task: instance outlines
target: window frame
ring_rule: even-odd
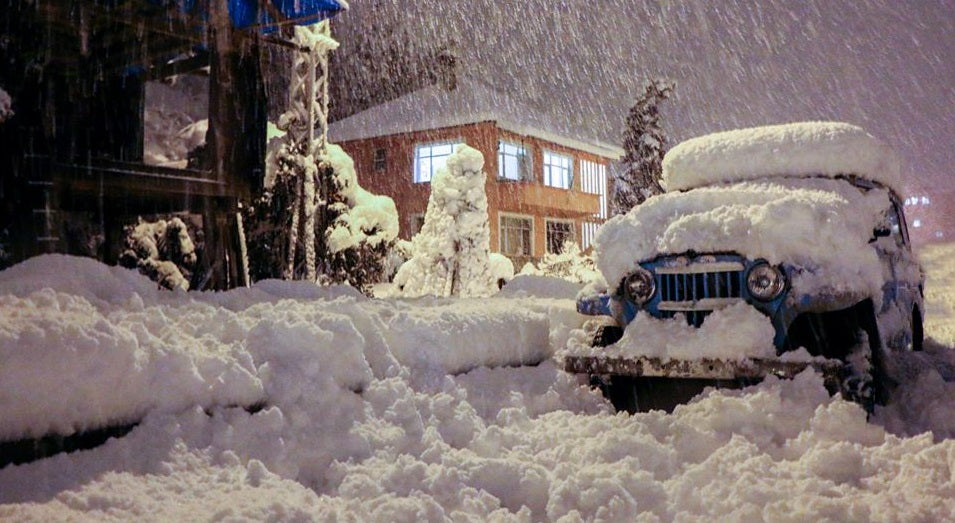
[[[533,146],[525,143],[499,138],[498,143],[497,157],[498,165],[498,180],[510,182],[514,182],[529,181],[533,180]],[[514,157],[517,161],[518,169],[517,177],[509,177],[505,171],[506,162],[504,161],[506,156]],[[516,149],[521,152],[511,154],[505,150],[506,146]],[[521,160],[522,156],[524,159],[523,163]],[[521,172],[523,165],[523,172]]]
[[[460,139],[449,139],[440,141],[415,143],[412,153],[412,180],[413,184],[421,184],[430,183],[433,177],[440,167],[434,167],[434,158],[445,158],[444,162],[446,163],[446,159],[452,155],[458,145],[462,145],[466,142]],[[423,158],[419,155],[419,151],[426,148],[431,149],[442,146],[451,146],[451,152],[446,155],[435,156],[433,154],[427,157],[430,162],[430,171],[427,179],[422,179],[419,160]]]
[[[535,247],[535,221],[534,216],[514,213],[502,212],[498,212],[498,252],[509,257],[525,257],[530,258],[534,257]],[[528,253],[512,253],[504,251],[505,241],[505,237],[503,227],[503,223],[505,218],[526,220],[530,225],[529,232]]]
[[[574,174],[574,156],[571,154],[566,154],[551,150],[547,149],[543,150],[542,173],[542,181],[543,185],[560,189],[569,190],[573,188]],[[549,157],[562,159],[567,159],[566,176],[566,187],[562,185],[556,185],[552,183],[554,175],[552,170],[557,169],[563,172],[565,168],[562,165],[549,162]]]
[[[553,252],[550,250],[551,242],[549,235],[550,232],[549,227],[550,224],[564,224],[570,226],[571,241],[577,242],[578,237],[577,224],[574,220],[570,219],[554,218],[547,217],[544,221],[545,223],[545,253],[554,254],[560,254],[560,251]]]
[[[378,147],[373,150],[373,170],[377,172],[383,171],[387,169],[387,148],[382,147]]]

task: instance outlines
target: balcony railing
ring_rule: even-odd
[[[498,185],[501,195],[501,199],[504,207],[524,207],[544,211],[558,211],[564,214],[580,216],[590,216],[596,214],[599,210],[599,195],[583,192],[579,190],[570,190],[546,186],[533,183],[510,183]]]

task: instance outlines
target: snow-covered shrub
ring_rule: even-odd
[[[129,268],[138,268],[141,273],[158,282],[161,287],[169,289],[179,288],[189,290],[191,276],[196,267],[197,257],[195,245],[191,238],[186,224],[178,217],[174,217],[167,221],[162,219],[154,222],[139,220],[137,224],[125,228],[125,248],[120,257],[120,264]]]
[[[394,246],[398,231],[397,211],[392,198],[371,193],[359,186],[353,161],[339,145],[329,144],[325,156],[315,161],[308,157],[296,157],[295,164],[291,163],[293,156],[287,152],[270,153],[270,161],[277,162],[266,181],[269,185],[263,195],[251,203],[244,216],[249,240],[250,272],[253,280],[283,277],[286,268],[292,220],[292,202],[295,179],[293,174],[299,167],[316,177],[320,194],[315,211],[315,248],[318,279],[321,283],[348,283],[364,291],[372,284],[387,281],[393,272],[388,270],[386,260]],[[296,259],[296,266],[305,263],[303,259]]]
[[[424,223],[420,232],[412,240],[413,257],[399,269],[394,282],[404,296],[412,297],[425,295],[473,297],[489,295],[496,291],[497,285],[489,267],[490,237],[485,186],[484,157],[479,151],[466,145],[460,145],[431,180],[431,191]]]
[[[568,241],[563,245],[560,254],[546,253],[536,267],[528,262],[522,269],[520,274],[525,274],[556,277],[577,283],[587,284],[600,278],[593,255],[583,253],[576,242]]]
[[[383,270],[389,281],[393,280],[401,266],[411,258],[412,254],[412,245],[411,241],[400,239],[396,239],[391,250],[387,253]]]
[[[12,117],[14,113],[12,109],[12,100],[8,93],[0,87],[0,123]]]
[[[514,277],[515,269],[512,261],[507,257],[499,253],[490,253],[489,258],[489,263],[491,274],[499,289]]]

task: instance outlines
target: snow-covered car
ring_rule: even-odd
[[[711,384],[735,385],[760,380],[771,374],[789,378],[811,366],[822,372],[830,388],[868,407],[884,399],[891,386],[885,367],[892,350],[919,350],[922,344],[923,274],[912,252],[899,195],[900,163],[890,149],[855,125],[827,122],[809,122],[730,131],[691,139],[673,148],[664,159],[663,181],[667,190],[604,225],[595,239],[598,266],[609,285],[605,292],[580,295],[577,309],[584,314],[609,316],[614,320],[598,330],[591,343],[571,347],[565,359],[566,370],[591,376],[620,411],[670,408]]]

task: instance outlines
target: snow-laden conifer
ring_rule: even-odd
[[[489,266],[490,237],[485,186],[486,174],[483,170],[484,159],[479,150],[461,144],[449,158],[445,167],[439,169],[431,181],[431,190],[425,221],[420,233],[413,238],[412,258],[399,269],[394,281],[405,297],[425,295],[470,297],[491,295],[498,288]]]
[[[651,196],[663,192],[660,181],[662,172],[662,162],[666,149],[667,138],[661,126],[659,104],[671,96],[676,85],[674,81],[654,79],[646,82],[643,93],[631,109],[627,118],[623,147],[625,151],[623,170],[613,174],[612,213],[617,215],[625,213]]]

